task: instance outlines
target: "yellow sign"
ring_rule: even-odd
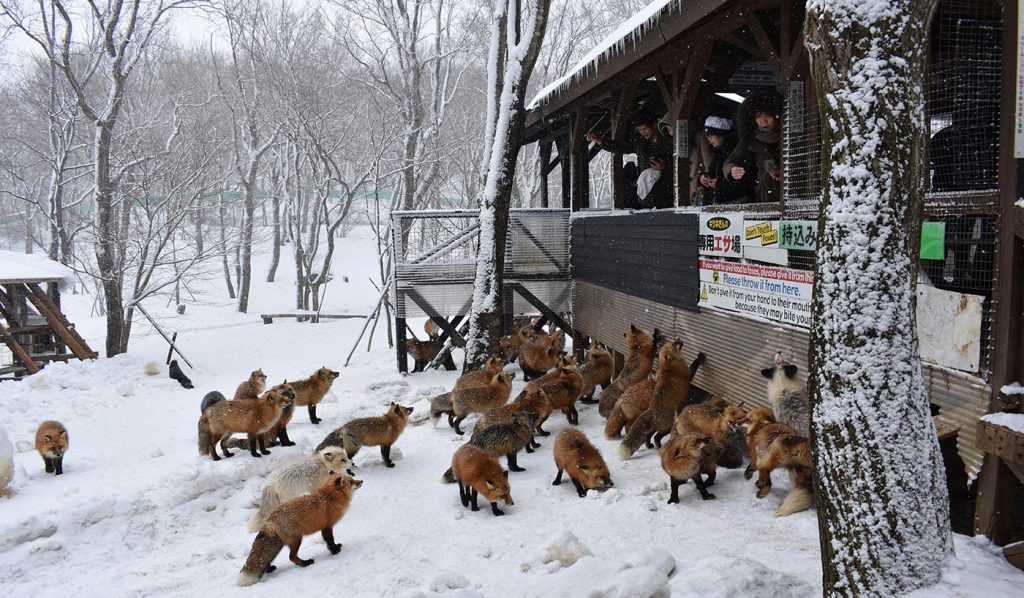
[[[762,246],[766,246],[776,244],[778,241],[778,230],[769,230],[764,233],[761,237],[761,242]]]
[[[752,226],[745,227],[745,239],[750,240],[761,237],[765,234],[772,232],[772,222],[763,222]]]

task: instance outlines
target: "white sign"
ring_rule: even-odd
[[[699,259],[701,287],[699,305],[703,307],[715,307],[761,317],[770,320],[806,328],[810,326],[810,308],[814,274],[810,271],[754,264],[742,264],[715,260]]]
[[[745,259],[770,263],[784,266],[788,265],[788,251],[779,248],[779,220],[756,220],[744,219],[743,255]]]
[[[744,213],[702,213],[699,217],[699,228],[698,247],[700,255],[728,257],[738,258],[742,257],[742,241],[744,230]]]
[[[923,361],[973,373],[978,372],[981,348],[981,329],[984,297],[943,290],[919,284],[917,288],[917,324],[921,357]]]

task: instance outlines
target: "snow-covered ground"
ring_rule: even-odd
[[[291,311],[295,276],[283,258],[277,284],[256,281],[249,315],[235,313],[218,280],[210,280],[210,291],[180,317],[158,300],[146,307],[173,331],[196,369],[184,368],[196,387],[187,391],[165,376],[145,376],[145,362],[163,362],[167,346],[146,322],[136,322],[129,354],[114,359],[53,365],[19,383],[0,383],[0,422],[15,444],[14,496],[0,501],[0,584],[2,596],[277,596],[302,594],[353,596],[722,596],[808,596],[821,594],[817,521],[811,511],[778,520],[772,516],[787,489],[786,475],[779,473],[773,494],[761,501],[739,471],[722,471],[713,490],[718,500],[702,502],[691,484],[681,488],[681,505],[667,505],[668,487],[654,452],[642,450],[629,462],[618,461],[615,442],[605,441],[596,407],[581,406],[580,425],[608,460],[616,487],[580,500],[569,483],[555,488],[550,436],[536,453],[519,456],[527,472],[510,474],[515,504],[499,519],[484,508],[474,513],[460,507],[456,487],[439,482],[461,440],[444,424],[434,429],[425,421],[429,397],[451,387],[456,373],[436,372],[399,376],[382,327],[377,328],[371,353],[362,344],[348,368],[341,367],[363,321],[334,320],[315,325],[283,320],[264,326],[258,313]],[[278,556],[279,569],[251,588],[233,585],[254,538],[245,529],[268,471],[311,450],[331,430],[351,418],[382,413],[391,400],[416,407],[412,422],[391,453],[398,466],[385,469],[377,450],[366,448],[356,458],[357,476],[366,481],[334,533],[344,550],[332,557],[317,534],[306,539],[299,554],[317,563],[302,570]],[[212,389],[228,394],[256,368],[263,368],[272,383],[303,377],[326,365],[342,372],[318,413],[325,421],[314,427],[299,408],[289,431],[298,446],[272,449],[272,456],[255,460],[240,450],[234,459],[217,462],[196,455],[196,425],[201,397]],[[1024,574],[1010,566],[987,540],[956,536],[957,554],[941,585],[920,594],[924,596],[1022,596]],[[377,296],[369,281],[376,263],[368,232],[358,229],[341,241],[324,312],[368,313]],[[68,427],[71,445],[60,478],[46,474],[31,444],[37,424],[56,418]],[[102,348],[103,321],[89,316],[90,298],[66,295],[65,308],[94,348]],[[558,413],[546,427],[555,434],[568,424]],[[259,255],[256,272],[265,272],[266,255]]]

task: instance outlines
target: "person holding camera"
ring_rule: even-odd
[[[749,184],[756,185],[756,202],[776,202],[780,200],[782,172],[780,150],[779,101],[777,95],[772,93],[762,93],[749,96],[740,107],[737,120],[740,124],[740,139],[736,147],[725,161],[724,172],[729,181],[740,185]]]
[[[604,139],[592,133],[587,133],[586,140],[594,143],[604,150],[619,154],[635,153],[637,157],[637,164],[627,163],[623,170],[626,194],[626,207],[638,209],[657,208],[670,208],[674,206],[673,177],[673,145],[671,137],[659,130],[658,120],[652,112],[641,110],[633,117],[633,124],[638,137],[633,143],[611,139]]]

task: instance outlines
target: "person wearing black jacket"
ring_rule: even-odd
[[[736,145],[732,132],[733,122],[729,119],[716,116],[710,116],[706,119],[703,132],[711,149],[711,160],[699,176],[698,187],[700,198],[699,205],[717,205],[746,203],[752,201],[754,190],[750,180],[733,181],[725,175],[724,164]]]
[[[604,150],[620,154],[634,152],[637,156],[637,165],[630,169],[624,168],[627,207],[640,209],[653,208],[670,208],[674,206],[673,175],[674,152],[672,138],[660,132],[657,123],[657,119],[651,112],[641,111],[634,116],[633,123],[639,137],[632,142],[609,139],[603,139],[592,133],[587,133],[586,140],[595,143]]]

